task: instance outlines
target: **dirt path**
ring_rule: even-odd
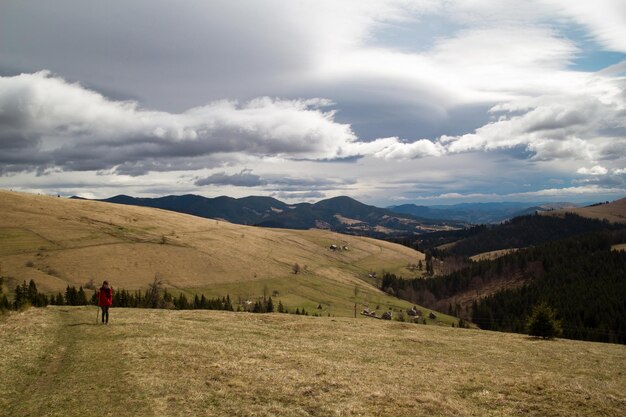
[[[70,415],[81,416],[93,414],[96,409],[99,416],[120,416],[141,408],[143,416],[150,409],[149,405],[140,400],[141,396],[134,395],[132,401],[126,401],[128,392],[141,392],[140,387],[134,386],[124,363],[119,356],[122,329],[96,323],[96,307],[86,307],[77,309],[47,308],[47,320],[36,328],[38,334],[17,341],[22,346],[13,346],[14,350],[30,349],[32,354],[28,362],[30,368],[24,373],[24,369],[14,368],[8,363],[8,371],[22,376],[22,380],[17,383],[11,396],[5,399],[0,410],[0,416],[66,416]],[[9,330],[18,331],[22,321],[32,319],[39,320],[44,310],[31,309],[16,321],[10,320],[15,326]],[[65,410],[58,414],[50,410]],[[12,380],[9,373],[6,380]]]

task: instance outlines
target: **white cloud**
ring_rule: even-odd
[[[579,168],[576,172],[579,174],[586,175],[595,175],[593,176],[601,175],[605,175],[608,173],[608,169],[602,166],[598,165],[597,165],[590,168],[583,167]]]
[[[386,160],[400,160],[442,156],[448,153],[524,148],[536,160],[596,160],[608,146],[616,146],[620,141],[602,141],[602,129],[626,127],[622,97],[610,88],[614,84],[597,82],[593,89],[602,93],[599,98],[581,93],[551,97],[544,96],[509,101],[494,107],[491,112],[500,115],[499,119],[462,136],[443,136],[436,140],[423,139],[408,141],[395,137],[381,138],[368,142],[360,141],[349,124],[337,123],[335,110],[327,110],[333,103],[324,99],[281,100],[264,97],[241,103],[223,100],[180,113],[171,113],[148,110],[131,101],[114,101],[76,84],[70,84],[45,72],[0,78],[0,115],[3,119],[0,142],[5,150],[0,159],[4,173],[36,169],[41,173],[56,168],[67,170],[105,170],[136,175],[152,171],[194,170],[216,166],[219,160],[246,155],[263,158],[327,160],[368,156]]]
[[[619,0],[597,0],[592,2],[561,0],[543,0],[544,3],[555,7],[562,14],[572,19],[588,28],[593,36],[607,49],[617,51],[626,52],[626,2]]]
[[[438,143],[423,139],[410,143],[401,143],[397,138],[393,138],[385,147],[373,153],[374,157],[386,159],[412,159],[433,156],[441,156],[445,154],[445,149]]]
[[[532,154],[534,159],[541,160],[568,159],[593,160],[601,156],[602,147],[608,144],[611,132],[616,131],[626,133],[626,116],[623,110],[626,106],[621,86],[612,80],[607,80],[600,76],[591,76],[573,92],[550,96],[542,95],[531,98],[522,98],[502,103],[492,108],[492,113],[499,116],[498,120],[489,123],[479,128],[475,132],[453,137],[443,136],[440,141],[446,145],[448,152],[465,152],[475,150],[509,149],[517,147],[522,147]]]
[[[223,153],[239,153],[260,156],[284,156],[294,158],[325,159],[358,155],[359,149],[369,148],[355,143],[356,137],[349,125],[334,122],[334,112],[322,110],[332,103],[322,99],[286,100],[260,98],[241,104],[231,101],[219,101],[178,114],[146,110],[139,107],[137,103],[113,101],[77,84],[70,84],[45,72],[0,78],[0,114],[3,119],[0,141],[5,151],[0,157],[6,171],[26,169],[30,167],[57,166],[67,169],[108,169],[124,163],[155,158],[191,157]]]
[[[529,201],[528,198],[568,198],[583,196],[587,196],[591,197],[599,195],[622,195],[626,193],[626,189],[622,188],[613,188],[603,187],[596,185],[589,185],[587,186],[581,186],[560,188],[542,189],[534,191],[501,194],[489,193],[446,193],[415,198],[413,200],[470,200],[472,199],[486,201],[497,201],[520,200]]]
[[[539,196],[556,197],[568,197],[582,195],[614,194],[622,194],[626,193],[626,189],[622,188],[607,188],[594,185],[587,186],[583,186],[569,187],[557,189],[544,189],[535,191],[520,193],[516,193],[510,194],[510,196],[519,197]]]

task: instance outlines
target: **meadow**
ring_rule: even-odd
[[[626,346],[562,340],[544,341],[521,335],[376,320],[206,311],[179,311],[136,309],[112,309],[110,326],[96,324],[96,307],[50,307],[9,314],[0,323],[0,416],[162,416],[382,416],[592,416],[621,416],[626,412]]]

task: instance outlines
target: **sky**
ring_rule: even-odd
[[[269,195],[287,202],[315,201],[343,194],[379,206],[413,203],[424,205],[495,201],[552,201],[591,202],[626,197],[626,1],[620,0],[573,1],[569,0],[412,0],[209,0],[110,0],[106,2],[79,0],[1,0],[0,5],[0,188],[101,199],[119,194],[148,197],[190,193],[208,196]]]

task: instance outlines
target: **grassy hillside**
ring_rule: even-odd
[[[64,290],[66,285],[83,285],[92,277],[97,283],[107,278],[115,288],[137,289],[145,287],[158,274],[169,290],[218,296],[229,294],[234,299],[255,297],[262,294],[265,286],[270,293],[277,291],[284,304],[291,308],[304,307],[311,312],[321,303],[323,314],[352,315],[355,302],[381,308],[407,308],[411,304],[388,296],[374,287],[368,272],[397,271],[406,276],[419,274],[406,268],[407,264],[423,259],[423,254],[402,246],[376,240],[343,235],[321,230],[301,231],[248,227],[156,209],[79,200],[72,200],[4,191],[0,191],[0,274],[11,279],[7,286],[12,289],[18,281],[34,279],[41,291],[54,292]],[[294,263],[307,267],[307,272],[296,275],[291,272]],[[332,245],[347,246],[347,250],[332,251],[328,248]],[[453,320],[442,315],[441,320],[448,323]]]
[[[588,416],[592,415],[619,416],[626,412],[626,350],[625,346],[560,340],[542,342],[520,335],[368,320],[216,312],[125,309],[112,309],[110,326],[95,325],[95,307],[51,307],[12,314],[0,324],[0,380],[10,382],[0,384],[0,416],[85,416],[89,415],[134,416],[398,416]]]
[[[592,218],[602,220],[606,220],[617,223],[626,223],[626,198],[621,198],[623,199],[616,200],[607,204],[601,204],[585,207],[573,208],[541,213],[547,215],[562,216],[566,213],[573,213],[583,217]]]

